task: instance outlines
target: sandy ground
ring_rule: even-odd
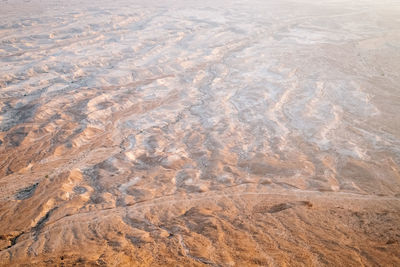
[[[260,1],[255,0],[173,1],[107,1],[3,0],[0,4],[0,265],[71,266],[400,266],[400,1]]]

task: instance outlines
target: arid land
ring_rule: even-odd
[[[400,1],[305,0],[283,1],[240,0],[188,1],[123,0],[109,1],[8,0],[0,2],[0,266],[368,266],[400,266]]]

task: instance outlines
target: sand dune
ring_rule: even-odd
[[[368,266],[400,266],[400,48],[400,4],[396,1],[257,1],[97,1],[5,0],[0,6],[0,265],[79,266]]]

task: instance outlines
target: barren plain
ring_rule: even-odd
[[[117,0],[113,1],[3,0],[0,4],[0,266],[367,266],[400,266],[400,2],[393,0],[372,1],[328,0],[321,1],[301,0],[266,1],[257,0],[171,1]]]

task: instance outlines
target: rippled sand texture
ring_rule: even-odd
[[[400,3],[396,1],[221,1],[107,1],[30,1],[8,0],[0,4],[0,263],[4,266],[30,263],[39,266],[65,265],[154,266],[301,266],[400,266]]]

